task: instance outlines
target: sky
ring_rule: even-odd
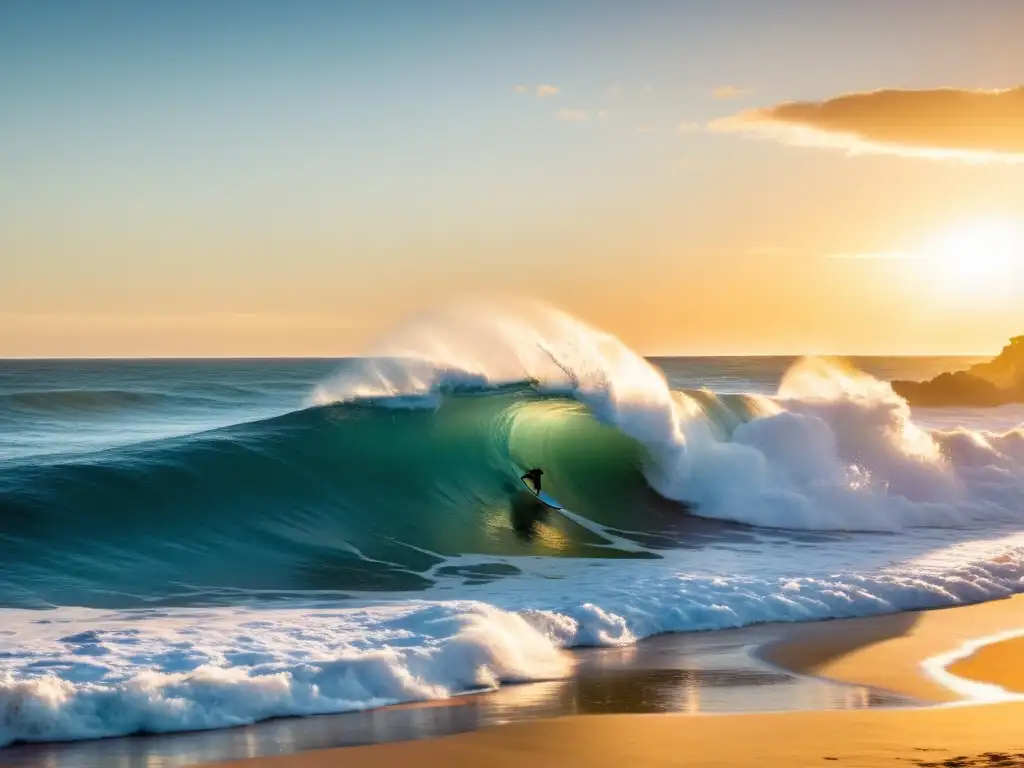
[[[892,354],[993,353],[1024,328],[1024,7],[1018,0],[900,2],[807,0],[468,2],[235,1],[155,3],[3,0],[0,20],[0,357],[357,355],[410,313],[500,293],[536,297],[611,332],[644,354]]]

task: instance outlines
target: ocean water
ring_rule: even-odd
[[[88,739],[134,733],[223,728],[281,716],[345,712],[494,688],[505,682],[561,679],[573,671],[565,647],[626,646],[650,635],[874,614],[987,600],[1022,590],[1024,570],[1024,408],[912,411],[886,384],[891,378],[924,378],[977,361],[969,358],[861,358],[842,361],[783,358],[643,358],[615,338],[553,309],[454,310],[416,319],[387,335],[364,357],[340,360],[0,361],[0,743]],[[545,488],[568,508],[563,514],[541,508],[516,479],[515,466],[542,466]]]

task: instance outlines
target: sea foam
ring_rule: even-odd
[[[885,542],[852,538],[840,557],[831,546],[808,551],[806,544],[776,544],[750,551],[689,552],[661,561],[622,561],[603,569],[551,558],[533,563],[549,587],[538,593],[536,579],[515,579],[499,587],[467,588],[465,600],[420,600],[357,607],[326,603],[286,608],[263,607],[106,611],[67,608],[48,611],[8,611],[5,624],[7,653],[0,662],[0,742],[85,739],[128,734],[228,727],[281,716],[345,712],[494,688],[503,683],[558,679],[571,673],[573,662],[563,649],[589,645],[624,645],[657,633],[721,629],[773,621],[797,621],[869,615],[982,601],[1019,591],[1024,570],[1024,541],[961,545],[893,566],[869,567],[885,560]]]

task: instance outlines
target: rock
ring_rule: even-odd
[[[910,404],[925,407],[962,406],[989,407],[1024,401],[1024,336],[1016,336],[993,360],[975,365],[964,371],[942,373],[929,381],[893,381],[892,386],[895,392],[907,400]]]

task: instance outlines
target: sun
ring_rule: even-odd
[[[1024,233],[1020,224],[1011,219],[989,218],[971,221],[945,232],[935,239],[927,250],[927,254],[934,267],[934,276],[946,289],[966,297],[977,298],[984,295],[998,296],[1014,285],[1019,276],[1024,255]]]

